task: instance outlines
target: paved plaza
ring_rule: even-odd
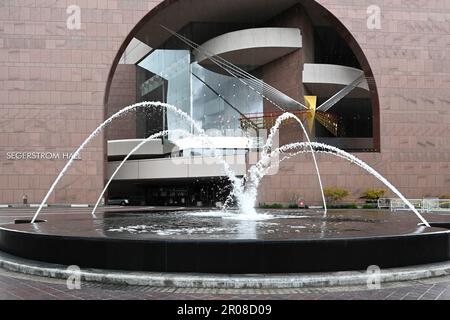
[[[430,279],[420,281],[389,284],[384,285],[378,290],[368,290],[362,287],[306,289],[251,290],[202,289],[164,288],[132,286],[106,285],[86,282],[81,284],[81,289],[68,290],[65,280],[49,279],[8,272],[0,269],[0,300],[27,300],[31,299],[48,300],[109,300],[113,299],[124,300],[140,300],[144,299],[157,300],[263,300],[391,300],[450,300],[450,277]]]

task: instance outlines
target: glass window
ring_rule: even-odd
[[[162,91],[159,101],[163,101],[176,107],[189,115],[191,114],[190,83],[190,54],[189,50],[158,49],[154,51],[138,64],[139,66],[150,72],[150,76],[139,87],[141,98],[162,87],[166,86]],[[165,121],[164,128],[169,129],[180,129],[190,132],[191,126],[188,122],[172,112],[165,112],[164,121]],[[169,134],[169,139],[175,140],[181,135],[173,132]]]

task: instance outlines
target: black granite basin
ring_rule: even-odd
[[[432,227],[428,228],[418,224],[416,215],[406,212],[399,213],[371,210],[331,211],[325,218],[321,212],[280,210],[276,211],[265,210],[261,220],[240,220],[233,212],[223,215],[219,212],[200,211],[196,212],[114,212],[100,213],[95,219],[86,214],[41,215],[41,223],[24,223],[0,226],[0,250],[34,260],[91,268],[163,272],[236,273],[287,273],[356,270],[362,270],[371,265],[377,265],[381,268],[406,266],[450,260],[450,216],[440,215],[426,215]]]

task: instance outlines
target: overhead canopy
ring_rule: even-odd
[[[149,21],[139,30],[135,37],[149,46],[153,48],[158,48],[163,44],[172,36],[159,25],[163,25],[176,31],[181,29],[190,22],[213,22],[220,23],[255,24],[261,24],[299,2],[296,0],[277,0],[275,4],[273,0],[210,0],[206,1],[202,0],[179,0],[177,1],[167,1],[168,5],[161,10],[156,11]]]
[[[264,65],[281,57],[302,47],[302,37],[300,29],[294,28],[252,28],[226,33],[209,40],[205,43],[201,45],[203,52],[196,52],[195,60],[203,65],[211,65],[213,62],[207,59],[212,55],[221,57],[236,65],[245,66],[250,69]]]
[[[324,64],[304,64],[303,77],[303,82],[305,86],[311,94],[321,97],[330,97],[343,88],[353,82],[362,72],[362,70],[357,69],[345,66]],[[367,98],[370,96],[368,83],[364,79],[358,86],[347,95],[348,98]]]

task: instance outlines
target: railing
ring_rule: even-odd
[[[278,117],[285,113],[282,111],[270,111],[272,112],[254,113],[250,113],[240,117],[241,127],[245,129],[249,127],[250,125],[254,127],[255,126],[259,129],[270,129],[275,123]],[[327,129],[331,133],[335,136],[341,135],[345,134],[344,128],[342,124],[340,119],[334,114],[317,111],[315,114],[315,119]],[[303,121],[307,116],[312,116],[311,112],[307,110],[286,110],[295,115]],[[296,119],[288,119],[285,123],[296,123]]]
[[[450,212],[450,199],[426,198],[421,199],[408,199],[409,202],[418,210],[423,213],[436,212],[443,212],[447,211]],[[395,211],[410,210],[408,206],[399,198],[379,198],[378,201],[378,208],[383,209],[389,209],[395,212]]]
[[[241,120],[241,127],[245,129],[245,128],[249,127],[249,122],[256,125],[258,129],[269,129],[273,127],[278,117],[285,113],[282,111],[270,111],[272,112],[252,113],[245,114],[245,117],[241,117],[240,122]],[[292,113],[298,117],[303,120],[308,111],[300,110],[288,110]],[[285,123],[295,123],[295,119],[288,119]]]
[[[424,199],[424,203],[423,205],[425,212],[442,212],[449,211],[450,213],[450,199]]]

